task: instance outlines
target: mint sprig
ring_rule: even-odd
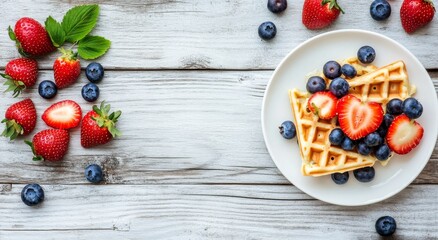
[[[82,39],[90,33],[96,24],[99,14],[99,5],[82,5],[73,8],[68,11],[65,15],[62,21],[61,25],[64,30],[66,36],[65,39],[68,42],[74,43]]]
[[[78,53],[81,58],[88,60],[95,59],[105,54],[108,49],[110,48],[111,42],[108,40],[102,37],[98,36],[93,36],[89,35],[84,38],[78,42]]]
[[[53,17],[49,16],[46,20],[45,23],[45,27],[48,32],[52,42],[55,47],[59,47],[63,45],[65,41],[66,36],[65,32],[62,27],[60,23],[56,21]]]

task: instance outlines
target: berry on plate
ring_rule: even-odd
[[[349,173],[347,172],[343,172],[345,173],[335,173],[331,174],[331,177],[333,181],[334,182],[339,185],[345,184],[348,181],[349,177]]]
[[[344,140],[345,136],[345,135],[340,128],[336,128],[332,130],[329,135],[329,140],[332,145],[341,145]]]
[[[85,70],[85,73],[88,80],[93,83],[97,83],[99,82],[103,79],[104,75],[104,71],[103,66],[99,63],[93,62],[89,64],[88,65]]]
[[[267,21],[268,22],[264,22],[259,26],[258,31],[259,37],[265,40],[269,40],[275,37],[277,32],[277,30],[275,25],[273,22]]]
[[[382,216],[376,221],[375,226],[376,231],[379,235],[384,236],[388,236],[393,235],[396,230],[397,226],[396,227],[396,222],[394,218],[389,216]]]
[[[82,89],[81,94],[84,99],[89,102],[93,102],[97,100],[99,96],[100,92],[99,88],[96,84],[92,83],[87,83],[89,84],[84,85]]]
[[[4,92],[13,92],[13,97],[17,97],[24,89],[31,87],[36,83],[38,74],[38,64],[36,60],[27,58],[20,58],[9,61],[5,68],[5,74],[1,73],[0,75],[7,80],[4,84],[9,88]]]
[[[342,72],[341,71],[341,67],[339,63],[335,61],[329,61],[323,65],[323,74],[329,79],[334,79],[341,76]]]
[[[98,183],[102,181],[103,179],[103,173],[102,169],[99,165],[95,164],[90,164],[92,165],[87,166],[85,170],[85,176],[88,181],[94,183]]]
[[[407,33],[413,33],[418,29],[423,27],[433,20],[435,10],[434,5],[432,0],[404,0],[400,9],[400,15],[402,26]]]
[[[341,144],[341,148],[344,150],[348,151],[352,151],[355,147],[355,142],[351,139],[349,137],[345,137]]]
[[[321,29],[327,27],[337,19],[341,12],[344,13],[344,12],[338,4],[336,0],[305,0],[303,5],[302,16],[302,22],[305,27],[312,30],[317,29]]]
[[[60,129],[48,129],[40,132],[36,134],[33,138],[32,142],[26,141],[24,142],[30,146],[34,155],[33,160],[36,161],[46,160],[47,161],[58,161],[62,160],[68,149],[69,139],[69,135],[68,131]]]
[[[77,53],[75,53],[71,50],[66,50],[61,48],[60,50],[62,54],[62,56],[56,59],[53,66],[55,83],[60,90],[76,82],[79,77],[81,70],[80,61],[77,57]]]
[[[377,21],[382,21],[387,19],[391,14],[391,7],[389,3],[385,0],[376,0],[372,2],[370,6],[370,14],[373,19]]]
[[[338,100],[337,99],[335,95],[328,91],[321,91],[312,95],[309,99],[307,104],[307,108],[313,113],[322,119],[329,119],[333,118],[336,114],[336,105]]]
[[[410,119],[414,119],[418,118],[422,115],[423,109],[422,105],[417,99],[413,98],[408,98],[404,100],[402,104],[402,109],[403,113],[407,115]]]
[[[373,48],[369,46],[363,46],[358,50],[357,55],[358,58],[361,63],[368,64],[373,62],[376,56],[376,52],[375,52],[374,48]]]
[[[391,155],[391,151],[387,145],[385,144],[379,145],[381,146],[376,147],[374,155],[378,160],[383,161],[387,160],[390,156]]]
[[[360,182],[369,182],[373,180],[375,176],[375,171],[373,167],[365,167],[363,168],[354,170],[353,173],[356,179]]]
[[[405,114],[400,114],[402,115],[397,116],[389,127],[386,139],[388,145],[391,150],[398,154],[406,154],[408,153],[419,144],[423,136],[424,130],[420,124],[413,120],[409,119]]]
[[[23,202],[24,203],[29,206],[34,206],[40,204],[44,199],[44,191],[40,185],[35,183],[31,184],[28,184],[22,189],[21,194],[21,198]]]
[[[307,91],[311,93],[314,93],[325,90],[326,88],[326,84],[325,80],[321,77],[317,76],[313,76],[308,79],[306,86]]]
[[[287,139],[291,139],[295,137],[296,135],[296,128],[293,122],[288,120],[289,121],[284,121],[279,127],[279,131],[282,136]]]
[[[384,116],[383,120],[381,124],[377,130],[377,131],[382,138],[385,138],[386,135],[389,127],[394,119],[394,116],[388,113],[387,112]]]
[[[344,76],[351,79],[352,78],[353,78],[357,75],[357,71],[356,70],[352,65],[348,64],[344,64],[341,68],[341,71]]]
[[[38,87],[38,92],[41,97],[46,99],[50,99],[56,96],[57,92],[57,88],[56,84],[52,81],[48,80],[45,80],[41,82]]]
[[[383,141],[382,137],[376,132],[372,132],[364,137],[363,141],[366,145],[370,147],[374,147],[380,145]]]
[[[402,107],[403,101],[400,99],[394,98],[389,101],[386,106],[386,113],[388,113],[394,116],[399,115],[404,112]]]
[[[18,135],[26,135],[30,133],[35,128],[37,119],[36,110],[34,104],[31,99],[26,99],[19,102],[13,104],[6,110],[5,117],[2,121],[6,125],[5,129],[1,135],[10,138],[10,140],[14,140]]]
[[[357,146],[358,153],[364,156],[369,156],[372,151],[371,147],[370,147],[362,141],[360,141]]]
[[[329,87],[330,92],[331,92],[338,98],[340,98],[344,96],[348,93],[349,89],[349,85],[347,81],[344,79],[340,77],[338,77],[331,81]]]
[[[267,6],[270,11],[274,13],[279,13],[283,11],[287,8],[287,0],[268,0]]]
[[[82,112],[80,106],[75,102],[71,100],[65,100],[56,103],[52,105],[43,113],[42,118],[47,125],[53,128],[60,129],[70,129],[78,126],[81,120],[82,116]]]

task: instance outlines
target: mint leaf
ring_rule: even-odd
[[[105,54],[108,49],[110,48],[111,42],[108,40],[102,37],[98,36],[91,36],[89,35],[84,38],[78,42],[78,53],[81,58],[88,60],[95,59]]]
[[[50,16],[46,19],[45,23],[45,27],[47,31],[48,32],[53,44],[55,47],[59,47],[63,45],[65,41],[65,33],[60,23],[59,23],[54,19]]]
[[[61,24],[64,31],[66,35],[65,40],[72,43],[78,41],[82,39],[90,33],[94,27],[97,21],[99,13],[99,5],[81,5],[83,6],[78,6],[71,9],[67,12],[63,19]]]

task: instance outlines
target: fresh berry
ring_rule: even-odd
[[[396,117],[390,126],[386,138],[387,143],[390,149],[398,154],[406,154],[408,153],[419,144],[423,136],[424,130],[420,124],[415,121],[410,119],[404,114],[403,114]]]
[[[314,93],[325,90],[326,88],[326,83],[324,79],[318,76],[313,76],[308,79],[306,86],[307,91],[311,93]]]
[[[55,83],[59,89],[64,88],[76,82],[79,77],[81,70],[80,61],[77,57],[77,53],[73,53],[73,50],[69,50],[59,49],[63,54],[62,56],[56,59],[53,66]]]
[[[97,100],[99,96],[100,92],[99,88],[96,84],[92,83],[87,83],[89,84],[84,85],[81,92],[82,96],[85,100],[89,102],[93,102]]]
[[[386,113],[388,113],[394,116],[395,116],[399,115],[403,113],[403,109],[402,107],[403,101],[399,99],[395,98],[389,101],[386,106]]]
[[[103,66],[99,63],[93,62],[89,64],[88,65],[86,68],[85,73],[88,80],[93,83],[97,83],[101,81],[103,79],[104,75],[104,71]]]
[[[38,87],[38,91],[40,96],[46,99],[50,99],[56,96],[57,92],[57,87],[55,83],[49,80],[45,80],[41,82]]]
[[[400,16],[402,25],[404,29],[407,33],[412,33],[418,29],[423,27],[433,20],[435,10],[434,5],[432,0],[404,0],[400,9]]]
[[[44,191],[40,185],[35,183],[31,184],[28,184],[22,189],[21,194],[21,198],[23,202],[24,203],[29,206],[34,206],[40,204],[44,199]]]
[[[371,17],[375,20],[379,21],[386,20],[391,14],[391,7],[389,3],[385,0],[374,0],[370,6],[370,11]]]
[[[47,125],[53,128],[60,129],[70,129],[78,126],[81,120],[82,116],[82,112],[80,106],[75,102],[71,100],[63,100],[52,105],[43,113],[42,118]]]
[[[5,68],[5,73],[0,75],[7,80],[4,85],[8,86],[7,92],[13,92],[14,97],[18,96],[24,89],[31,87],[36,83],[38,74],[38,64],[36,60],[27,58],[20,58],[9,61]]]
[[[380,145],[383,141],[382,137],[376,132],[373,132],[364,137],[364,140],[363,140],[366,145],[370,147],[374,147]]]
[[[324,28],[328,26],[338,18],[340,12],[344,13],[338,4],[336,0],[305,0],[303,5],[302,18],[302,22],[307,28],[312,30],[316,29],[320,29]]]
[[[389,148],[386,144],[381,144],[383,145],[378,146],[375,150],[374,154],[377,159],[381,161],[387,160],[390,157],[391,151]]]
[[[95,164],[92,164],[88,166],[87,167],[85,170],[85,176],[88,181],[94,183],[98,183],[102,181],[103,179],[103,173],[102,169],[99,165]]]
[[[383,216],[378,219],[375,224],[375,228],[377,233],[382,236],[389,236],[393,234],[396,230],[396,223],[395,219],[389,216]]]
[[[268,22],[264,22],[259,26],[258,31],[259,37],[265,40],[269,40],[275,37],[277,32],[277,30],[275,25],[273,22],[267,21]]]
[[[274,13],[279,13],[283,11],[287,8],[287,0],[268,0],[267,6],[270,11]]]
[[[388,113],[387,112],[384,116],[383,120],[381,124],[377,130],[376,132],[378,132],[381,137],[384,138],[386,135],[389,127],[394,119],[394,116]]]
[[[94,146],[101,145],[107,143],[116,137],[121,135],[121,132],[116,128],[116,124],[121,114],[121,111],[117,111],[110,114],[110,105],[106,105],[102,101],[100,108],[96,106],[93,106],[93,110],[87,113],[84,117],[82,121],[81,134],[81,145],[85,148],[89,148]]]
[[[329,119],[333,118],[336,114],[336,109],[337,99],[335,95],[328,91],[321,91],[312,95],[309,99],[307,104],[307,108],[313,113],[322,119]]]
[[[330,92],[331,92],[338,98],[340,98],[344,96],[348,93],[349,89],[349,85],[347,81],[344,79],[340,77],[338,77],[331,81],[329,87]]]
[[[370,154],[372,151],[371,147],[367,146],[367,144],[366,144],[362,141],[360,141],[357,146],[358,153],[365,156],[371,155]]]
[[[363,46],[358,50],[357,55],[358,58],[361,63],[368,64],[373,62],[376,56],[376,52],[375,51],[372,47],[368,46]]]
[[[279,128],[280,132],[280,133],[283,137],[287,139],[291,139],[295,137],[296,135],[296,128],[293,122],[291,121],[284,121]]]
[[[423,109],[422,105],[417,99],[413,98],[408,98],[404,100],[402,104],[402,109],[403,113],[411,119],[415,119],[420,117],[422,115]]]
[[[10,140],[14,140],[18,135],[26,135],[30,133],[35,128],[37,119],[36,110],[34,104],[31,99],[26,99],[12,105],[6,110],[5,117],[2,121],[6,125],[5,129],[1,135],[10,138]]]
[[[375,171],[373,167],[365,167],[363,168],[354,170],[353,173],[356,179],[360,182],[369,182],[373,180],[375,176]]]
[[[383,110],[380,104],[375,102],[370,102],[364,103],[359,99],[353,95],[349,94],[338,100],[337,109],[338,119],[340,127],[347,136],[353,140],[356,140],[362,138],[378,129],[380,125],[383,120]]]
[[[357,71],[356,70],[352,65],[348,64],[344,64],[341,68],[341,71],[344,76],[351,79],[352,78],[353,78],[357,75]]]
[[[353,150],[355,147],[355,142],[351,139],[349,137],[345,137],[341,144],[341,148],[344,150],[349,151]]]
[[[334,182],[339,185],[345,184],[348,181],[349,177],[349,173],[347,172],[343,172],[345,173],[335,173],[331,174],[331,177]]]
[[[69,139],[69,135],[68,131],[61,129],[48,129],[40,132],[36,134],[33,138],[33,142],[25,141],[31,148],[34,155],[33,160],[36,161],[44,160],[49,161],[58,161],[62,160],[68,149]]]
[[[53,45],[48,33],[41,24],[32,18],[25,17],[18,20],[15,25],[14,32],[10,26],[8,29],[11,40],[15,41],[18,49],[20,53],[24,56],[42,56],[54,51],[56,49]]]
[[[345,135],[340,128],[336,128],[332,130],[329,135],[329,140],[332,145],[337,145],[335,146],[341,145],[344,140],[345,136]]]
[[[341,67],[339,63],[335,61],[328,61],[323,67],[323,72],[326,78],[327,77],[329,79],[334,79],[340,77],[342,73],[341,71]]]

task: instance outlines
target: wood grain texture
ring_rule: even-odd
[[[354,28],[370,30],[383,34],[398,41],[412,51],[427,68],[438,69],[438,55],[433,51],[438,33],[438,22],[437,17],[425,28],[411,35],[406,34],[401,27],[399,13],[401,1],[392,1],[392,15],[386,22],[373,21],[369,14],[369,1],[356,1],[353,5],[345,0],[339,2],[346,12],[331,27],[318,31],[307,30],[301,22],[302,1],[290,1],[287,10],[282,14],[276,15],[268,11],[265,0],[248,0],[232,1],[214,0],[210,1],[200,0],[160,0],[140,1],[130,0],[128,1],[97,1],[101,7],[100,20],[93,34],[105,36],[112,41],[112,47],[106,56],[100,60],[107,68],[118,69],[275,69],[282,58],[298,44],[311,37],[332,30]],[[4,66],[11,59],[18,56],[13,44],[8,38],[6,31],[8,25],[13,25],[22,15],[32,17],[43,23],[49,14],[59,21],[68,9],[72,7],[72,1],[43,0],[34,6],[27,0],[2,0],[2,12],[15,14],[2,14],[0,41],[0,66]],[[278,33],[275,39],[269,42],[262,41],[258,36],[257,29],[261,22],[271,20],[277,25]],[[54,60],[58,54],[53,54],[39,62],[42,68],[51,68]],[[89,1],[74,1],[74,4],[89,3]]]
[[[208,183],[289,184],[275,166],[266,149],[263,139],[260,120],[261,104],[265,86],[272,72],[268,71],[158,71],[133,72],[108,71],[101,85],[101,100],[105,99],[116,108],[124,112],[118,125],[124,134],[121,138],[101,147],[90,149],[83,149],[79,143],[79,128],[72,131],[70,150],[64,161],[56,163],[42,162],[31,162],[31,149],[20,140],[9,142],[4,138],[0,138],[0,154],[2,158],[2,168],[0,168],[0,183],[26,183],[32,181],[49,184],[81,184],[86,182],[83,176],[84,168],[90,163],[96,162],[104,166],[107,184],[146,184],[179,183],[191,184]],[[62,90],[54,100],[46,101],[39,97],[35,89],[31,89],[21,97],[30,97],[35,101],[39,117],[53,102],[65,99],[74,99],[82,106],[84,113],[91,109],[91,104],[84,101],[80,95],[80,89],[86,80],[82,77],[80,81],[68,89]],[[430,161],[415,183],[438,183],[438,145]],[[0,113],[4,113],[7,106],[16,101],[3,93]],[[51,79],[52,71],[43,71],[39,79]],[[35,133],[47,127],[43,121],[39,119]],[[438,73],[431,73],[435,84],[438,90]]]

